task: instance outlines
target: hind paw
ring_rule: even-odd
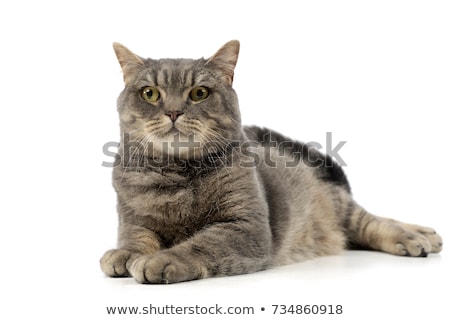
[[[418,257],[426,257],[430,253],[437,253],[441,251],[443,247],[442,238],[436,231],[430,228],[414,225],[402,224],[402,228],[406,230],[406,232],[400,235],[397,240],[395,247],[396,249],[394,253],[400,255]]]

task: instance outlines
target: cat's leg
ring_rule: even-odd
[[[234,221],[229,223],[218,223],[198,233],[188,240],[168,249],[162,250],[152,255],[144,255],[135,260],[130,269],[131,275],[140,283],[161,283],[166,284],[198,279],[216,276],[234,275],[255,272],[267,268],[270,262],[270,231],[268,227],[259,227],[249,221],[245,222]]]
[[[130,225],[123,225],[119,227],[119,234],[118,249],[112,249],[105,252],[100,261],[100,265],[103,272],[110,277],[126,277],[131,275],[129,271],[134,261],[143,255],[148,255],[160,250],[160,242],[157,236],[151,231],[142,227]]]
[[[433,229],[416,225],[408,224],[391,219],[376,216],[369,213],[357,204],[353,203],[350,208],[345,224],[348,239],[350,244],[362,247],[404,256],[425,257],[430,253],[436,253],[442,251],[442,238]]]

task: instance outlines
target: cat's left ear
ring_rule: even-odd
[[[122,69],[125,85],[129,84],[131,79],[136,72],[140,71],[144,67],[145,67],[144,63],[141,58],[133,53],[133,52],[123,45],[115,42],[113,45],[114,50],[120,65]]]
[[[226,82],[231,85],[233,81],[234,71],[237,61],[239,53],[240,44],[238,40],[233,40],[228,42],[217,51],[206,63],[207,65],[210,64],[215,65],[222,72]]]

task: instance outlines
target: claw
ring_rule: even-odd
[[[423,247],[421,250],[421,254],[418,256],[423,257],[427,257],[428,255],[428,254]]]

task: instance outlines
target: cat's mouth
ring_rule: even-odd
[[[185,126],[181,125],[178,121],[176,121],[172,123],[170,129],[166,132],[166,136],[181,135],[189,135],[190,133]]]
[[[188,133],[184,130],[181,128],[179,128],[174,124],[169,130],[164,133],[160,134],[161,138],[163,138],[171,140],[178,136],[179,137],[184,137],[189,136],[189,133]]]
[[[179,134],[181,133],[179,129],[174,126],[173,125],[171,129],[170,127],[170,129],[167,133],[167,135],[174,135]]]

